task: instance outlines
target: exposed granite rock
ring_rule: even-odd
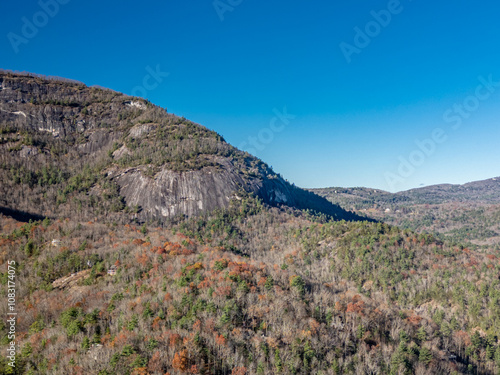
[[[58,210],[74,214],[76,205],[92,196],[106,196],[116,186],[126,206],[140,208],[135,217],[142,220],[171,218],[178,215],[193,215],[227,206],[238,190],[242,189],[255,194],[271,205],[285,205],[302,209],[311,208],[340,218],[353,219],[352,214],[344,211],[322,198],[291,185],[259,160],[230,146],[218,135],[201,126],[170,114],[140,98],[133,98],[108,90],[103,90],[76,83],[47,80],[37,77],[0,73],[0,127],[17,129],[18,135],[12,135],[5,145],[0,144],[0,156],[6,168],[0,171],[0,179],[5,180],[0,205],[32,214],[45,215],[54,204],[45,203],[48,189],[54,200],[63,201]],[[84,165],[101,168],[94,185],[68,189],[63,185],[53,188],[36,187],[36,181],[30,187],[30,193],[15,188],[8,171],[22,167],[32,171],[31,178],[40,179],[42,165],[52,165],[63,170],[66,175],[74,176],[81,172]],[[20,135],[24,132],[34,138],[36,146],[24,145]],[[88,215],[103,211],[90,209]],[[73,184],[83,181],[80,177]]]

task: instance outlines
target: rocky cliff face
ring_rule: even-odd
[[[178,215],[193,215],[227,206],[232,199],[238,199],[238,190],[256,194],[270,205],[285,205],[302,209],[311,208],[340,218],[353,219],[353,215],[315,195],[292,186],[259,160],[227,144],[218,134],[185,119],[172,115],[142,99],[129,97],[113,91],[88,87],[80,83],[44,79],[40,77],[0,73],[0,173],[1,189],[0,207],[46,216],[75,215],[88,218],[98,215],[117,217],[133,217],[143,220],[172,218]]]

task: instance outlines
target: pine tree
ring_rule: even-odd
[[[495,352],[494,358],[495,356],[495,361],[498,367],[500,367],[500,346],[498,346]]]
[[[432,361],[432,353],[426,347],[422,347],[419,354],[419,361],[427,365]]]
[[[493,359],[494,354],[494,350],[489,344],[486,348],[486,359],[490,360]]]
[[[335,358],[332,365],[332,369],[335,375],[336,373],[336,375],[340,374],[340,366],[337,359]]]
[[[417,332],[417,338],[421,343],[427,340],[427,334],[425,329],[422,325]]]
[[[81,345],[82,349],[87,350],[90,348],[90,341],[88,337],[86,335],[83,340]]]

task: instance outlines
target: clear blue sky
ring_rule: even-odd
[[[96,1],[60,0],[57,10],[49,0],[47,8],[36,1],[8,1],[0,3],[0,68],[73,78],[89,85],[100,85],[126,93],[143,92],[152,102],[217,131],[231,143],[253,152],[289,180],[302,187],[365,186],[395,191],[442,182],[461,183],[500,175],[500,84],[482,84],[477,77],[500,82],[500,3],[492,0],[477,2],[461,0],[430,1],[426,0],[377,1],[356,0],[332,2],[314,0],[308,1],[218,0],[214,0],[174,1]],[[148,67],[162,71],[158,81],[149,76]],[[284,122],[276,118],[276,111],[283,112],[285,106],[289,116]],[[419,148],[415,142],[433,137],[437,138]],[[25,21],[35,24],[36,30],[30,30]],[[257,139],[258,145],[251,146],[252,137]],[[357,30],[371,35],[361,37]]]

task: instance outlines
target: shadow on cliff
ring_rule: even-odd
[[[262,188],[258,191],[258,195],[267,203],[274,206],[284,205],[302,210],[310,210],[320,214],[324,214],[329,216],[336,220],[357,221],[368,221],[375,222],[376,220],[358,215],[351,211],[348,211],[320,196],[312,192],[300,188],[282,179],[264,179]]]
[[[11,217],[16,220],[22,222],[36,221],[45,219],[45,217],[37,214],[34,214],[23,211],[21,211],[0,206],[0,214]]]
[[[311,192],[292,185],[292,192],[295,199],[295,204],[298,209],[308,209],[331,216],[336,220],[357,221],[368,221],[375,222],[376,220],[358,215],[352,211],[348,211],[322,197]]]

